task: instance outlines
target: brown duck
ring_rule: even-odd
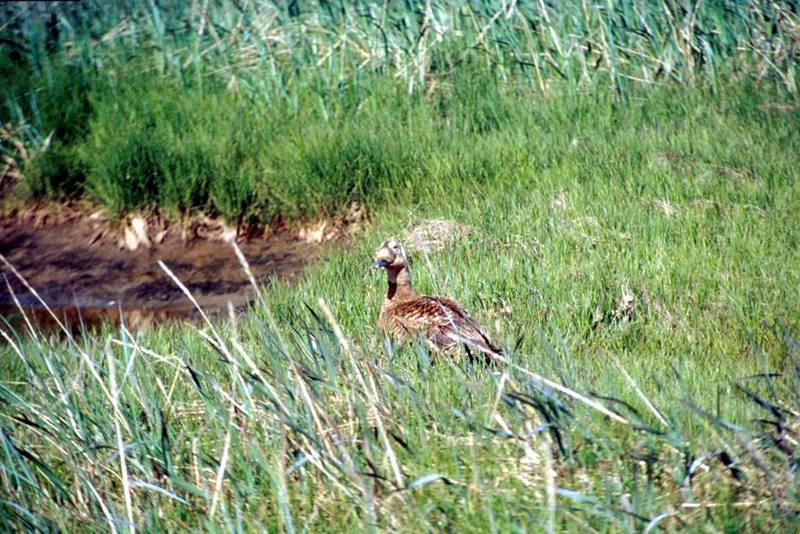
[[[477,323],[459,303],[446,297],[428,296],[418,293],[412,285],[410,268],[407,256],[402,246],[397,240],[389,238],[376,250],[374,257],[374,267],[386,269],[388,281],[388,291],[381,308],[379,319],[379,328],[386,334],[402,342],[409,337],[419,336],[426,338],[428,343],[435,351],[445,353],[463,345],[470,354],[472,349],[482,352],[488,362],[495,357],[502,355],[502,350],[490,341],[481,325]]]

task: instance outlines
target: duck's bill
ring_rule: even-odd
[[[377,269],[383,268],[387,268],[389,266],[389,262],[385,260],[378,260],[374,262],[374,267]]]

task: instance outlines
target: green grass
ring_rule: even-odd
[[[507,119],[485,129],[457,114],[449,129],[437,128],[427,102],[379,123],[352,121],[345,132],[308,129],[339,140],[338,150],[298,135],[298,152],[284,156],[347,180],[346,173],[386,174],[395,186],[372,210],[373,224],[355,236],[352,250],[335,251],[295,286],[268,285],[262,303],[232,324],[201,325],[212,344],[188,324],[130,337],[113,329],[71,341],[17,337],[2,349],[2,504],[5,521],[22,526],[71,530],[125,530],[129,513],[139,530],[220,529],[307,531],[375,530],[532,531],[642,531],[649,525],[664,531],[784,531],[797,528],[796,425],[798,411],[797,340],[800,335],[798,185],[800,146],[792,100],[743,84],[716,92],[674,89],[632,95],[623,106],[609,95],[569,94],[554,100],[520,100]],[[370,267],[370,253],[384,237],[426,217],[451,217],[478,229],[448,252],[413,258],[416,285],[425,292],[455,296],[479,317],[518,365],[617,410],[630,424],[622,424],[512,368],[485,369],[463,361],[434,360],[419,347],[389,348],[374,329],[386,280]],[[635,295],[635,317],[628,323],[613,316],[624,291]],[[326,301],[347,341],[338,339],[318,300]],[[624,369],[664,421],[660,421],[619,369]],[[758,406],[740,387],[775,407],[775,412]],[[506,95],[490,104],[501,107],[514,100]],[[420,136],[404,138],[402,125]],[[362,111],[377,118],[379,106]]]
[[[700,2],[683,9],[669,2],[471,4],[454,1],[385,4],[210,2],[204,19],[197,4],[134,2],[122,4],[9,4],[0,59],[3,136],[0,151],[23,171],[19,192],[35,198],[88,196],[115,214],[154,208],[176,217],[197,211],[264,223],[337,214],[355,198],[366,204],[372,219],[345,250],[335,250],[293,287],[269,282],[262,301],[233,323],[169,326],[133,335],[109,328],[76,338],[0,329],[0,518],[4,528],[79,531],[167,530],[308,531],[376,530],[419,531],[788,531],[798,529],[797,458],[800,220],[800,141],[796,78],[797,16],[787,3]],[[370,268],[371,251],[387,236],[430,216],[454,219],[477,229],[447,252],[413,257],[416,286],[425,292],[455,296],[483,322],[517,367],[484,368],[459,360],[436,360],[419,347],[391,347],[374,328],[386,280]],[[533,372],[620,413],[626,425],[530,376]],[[634,297],[632,321],[616,314],[623,293]],[[60,36],[48,30],[48,20],[59,20]]]
[[[696,2],[692,4],[665,2],[467,2],[456,0],[429,2],[250,2],[166,3],[137,0],[131,2],[52,5],[10,4],[4,12],[0,73],[6,81],[0,89],[0,121],[13,136],[0,139],[0,154],[15,161],[24,176],[18,191],[34,198],[90,197],[116,216],[137,209],[161,209],[174,218],[200,211],[234,221],[271,222],[345,210],[353,197],[377,205],[396,199],[395,179],[407,185],[413,196],[432,180],[450,188],[452,176],[492,175],[496,171],[463,147],[485,142],[482,137],[536,120],[538,108],[569,93],[624,102],[645,92],[677,86],[724,92],[730,80],[755,83],[771,93],[796,95],[799,18],[791,3]],[[567,105],[564,112],[573,113],[582,108]],[[462,168],[449,161],[466,159]]]

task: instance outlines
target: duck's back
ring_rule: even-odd
[[[404,299],[393,302],[387,299],[382,308],[379,323],[382,330],[401,340],[409,335],[422,334],[439,350],[446,351],[462,343],[489,354],[500,354],[501,350],[490,342],[482,328],[459,303],[454,300],[444,297],[418,295],[413,298]]]

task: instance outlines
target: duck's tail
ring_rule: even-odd
[[[469,357],[473,360],[481,360],[487,364],[495,363],[502,359],[504,353],[502,349],[491,342],[483,332],[478,330],[480,337],[462,341]],[[473,354],[472,349],[476,349],[480,354]]]

